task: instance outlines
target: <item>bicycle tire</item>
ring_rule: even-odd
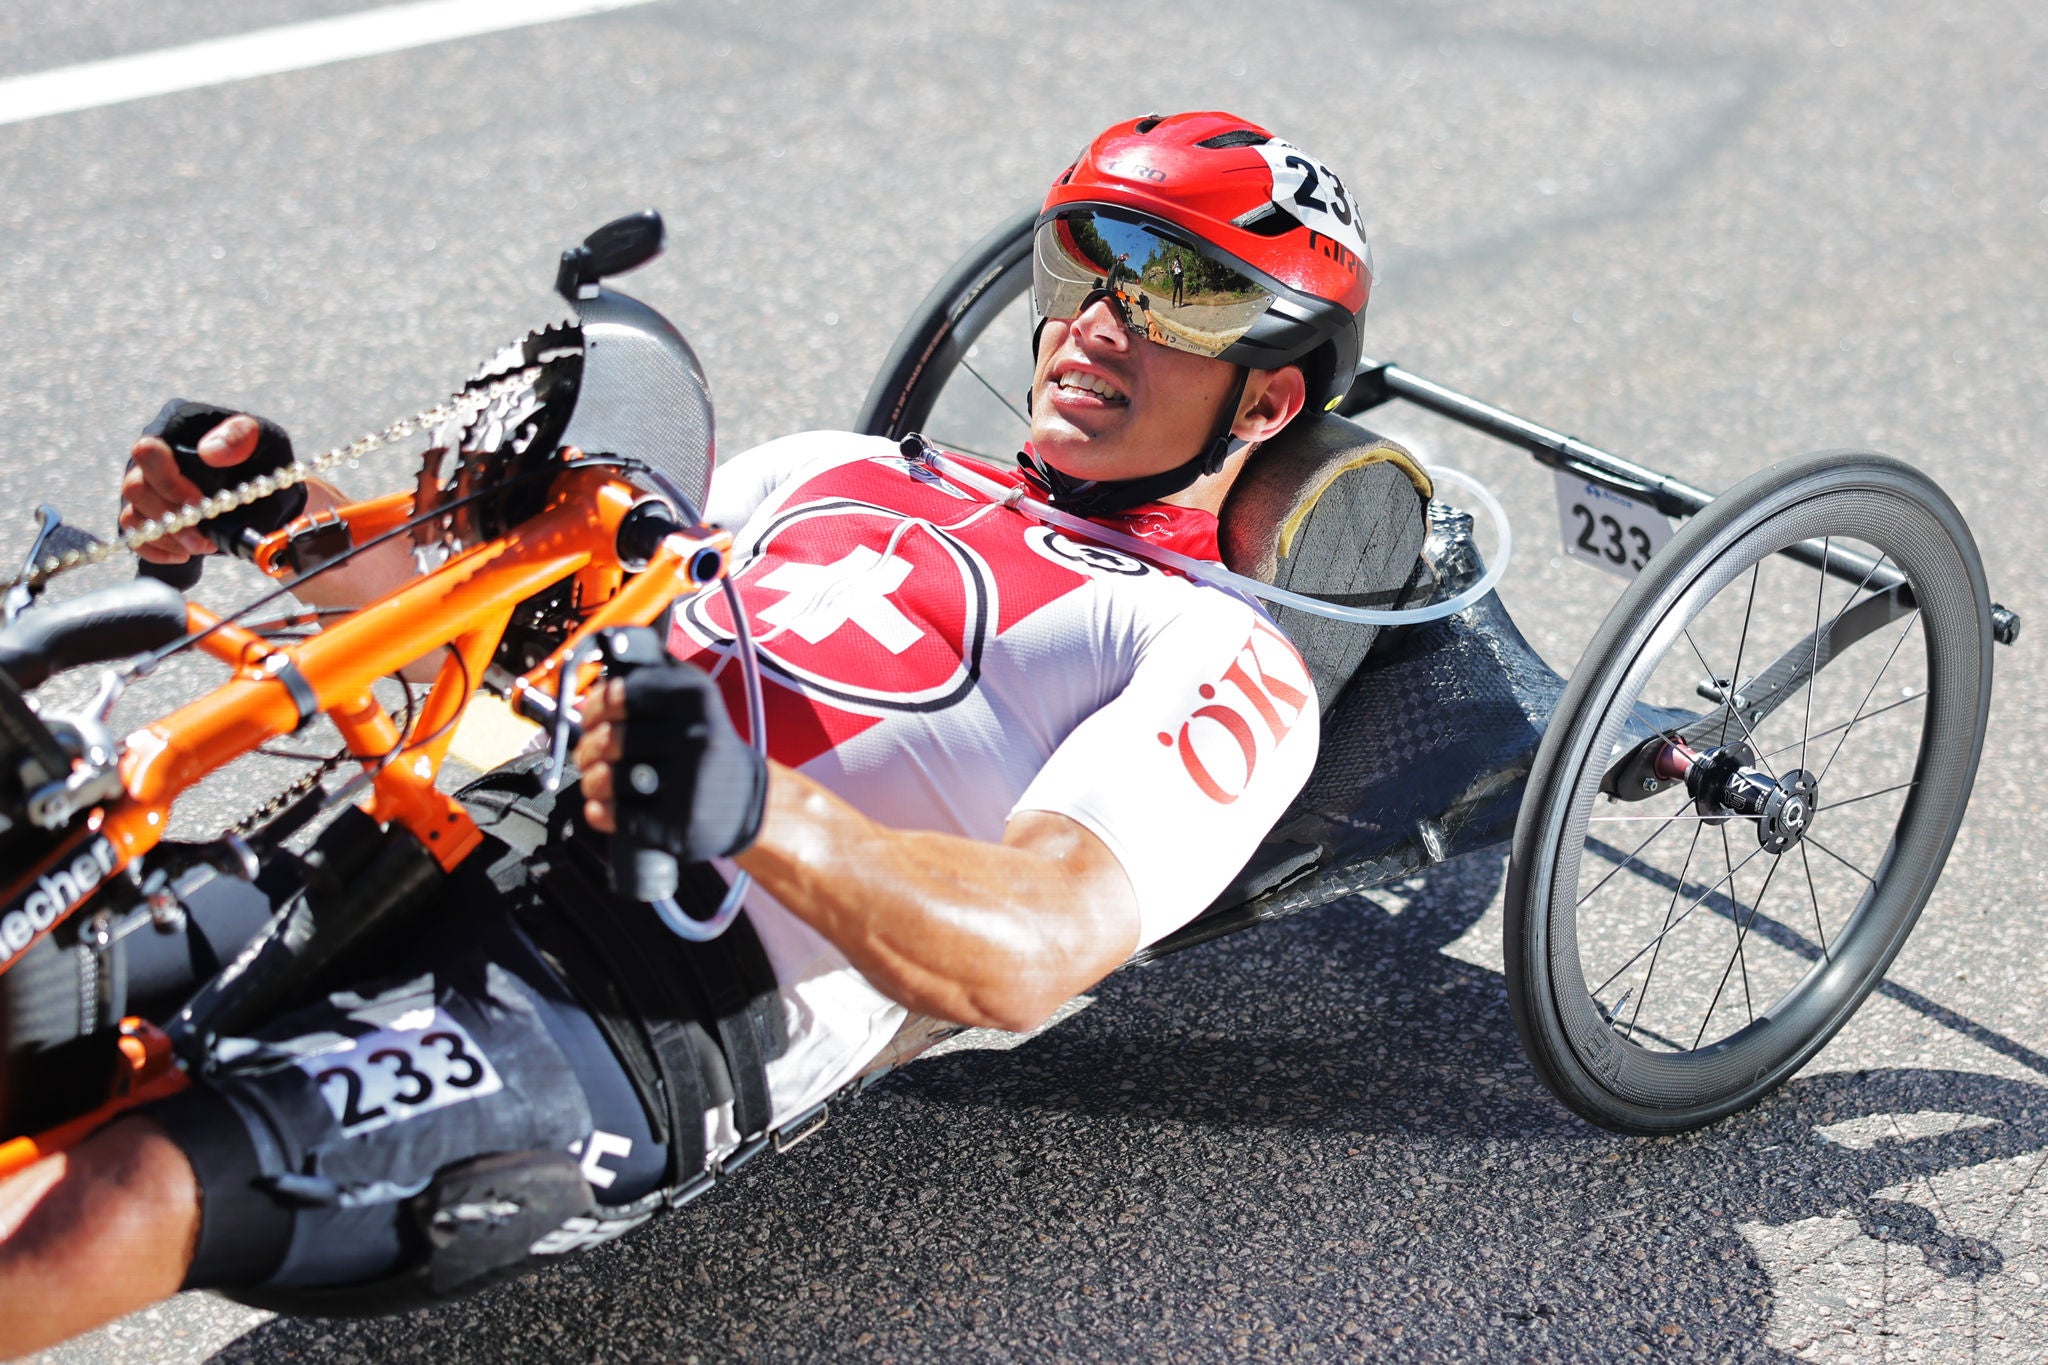
[[[1602,1127],[1644,1135],[1689,1131],[1756,1103],[1809,1061],[1855,1012],[1903,946],[1942,869],[1966,806],[1985,736],[1991,681],[1991,622],[1983,566],[1967,526],[1949,498],[1919,470],[1881,455],[1838,450],[1787,461],[1746,478],[1681,529],[1625,592],[1584,653],[1541,743],[1512,845],[1506,904],[1506,964],[1513,1022],[1541,1080],[1570,1109]],[[1720,729],[1771,727],[1776,737],[1803,704],[1796,779],[1836,733],[1789,883],[1805,882],[1815,931],[1764,909],[1771,884],[1794,850],[1744,852],[1767,860],[1752,904],[1745,903],[1730,824],[1682,806],[1621,861],[1593,830],[1596,819],[1657,821],[1660,816],[1595,815],[1616,805],[1615,760],[1663,703],[1648,691],[1682,649],[1675,676],[1697,662],[1709,675],[1693,690],[1719,700]],[[1913,598],[1898,608],[1907,625],[1864,637],[1893,642],[1846,724],[1816,732],[1815,706],[1855,695],[1876,651],[1821,654],[1829,578],[1805,569],[1820,585],[1771,612],[1756,605],[1765,567],[1784,582],[1782,548],[1810,539],[1826,550],[1863,543],[1904,573]],[[1688,943],[1713,944],[1703,974],[1675,965],[1663,996],[1705,995],[1733,925],[1733,949],[1695,1034],[1640,1022],[1662,959]],[[1721,678],[1697,638],[1717,600],[1738,600],[1749,577],[1733,671]],[[1814,631],[1779,656],[1777,684],[1742,668],[1752,631],[1785,631],[1784,618],[1811,615]],[[1853,797],[1827,779],[1860,726],[1869,752],[1850,767],[1869,782],[1908,772],[1904,782]],[[1692,827],[1692,840],[1675,881],[1645,852],[1668,828]],[[1687,876],[1701,842],[1721,842],[1730,870],[1705,888]],[[1737,958],[1747,1021],[1707,1042],[1716,1013],[1733,994]],[[1819,853],[1845,863],[1862,883],[1835,872],[1825,909],[1813,869]],[[1822,839],[1847,840],[1854,821],[1858,851],[1880,837],[1874,872]],[[1746,941],[1789,987],[1755,992]],[[1879,710],[1871,702],[1908,641],[1919,639]],[[1782,699],[1751,694],[1783,683],[1786,662],[1809,675]],[[1657,887],[1654,897],[1608,887],[1624,871]],[[1825,625],[1830,632],[1858,602],[1858,588]],[[1601,998],[1627,974],[1631,982],[1612,1004]],[[1595,973],[1619,959],[1624,966],[1595,987]],[[1769,762],[1762,734],[1740,737]],[[1813,666],[1802,670],[1799,652],[1812,642]],[[1925,686],[1897,685],[1917,667]],[[1667,1007],[1688,1028],[1691,1007]],[[1615,866],[1594,882],[1596,859]]]
[[[995,318],[1027,292],[1030,279],[1030,243],[1037,210],[1035,205],[1012,214],[968,250],[929,291],[897,337],[872,382],[854,429],[895,440],[922,429],[946,389],[960,372],[970,349]]]

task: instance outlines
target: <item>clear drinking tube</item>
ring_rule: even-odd
[[[1024,494],[1021,487],[1004,487],[927,446],[928,457],[942,467],[947,477],[984,496],[1015,506],[1041,521],[1187,574],[1191,578],[1323,617],[1371,625],[1411,625],[1441,619],[1467,609],[1492,592],[1505,571],[1512,552],[1512,532],[1503,507],[1484,484],[1461,471],[1439,466],[1426,467],[1431,479],[1452,484],[1471,496],[1493,523],[1497,544],[1486,571],[1470,587],[1442,601],[1414,608],[1382,609],[1345,606],[1291,591],[1234,572],[1214,562],[1199,560],[1060,510]]]

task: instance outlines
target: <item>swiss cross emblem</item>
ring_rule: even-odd
[[[922,638],[924,631],[890,600],[912,571],[912,561],[892,555],[885,557],[862,544],[831,565],[785,562],[758,579],[760,587],[788,594],[758,614],[761,621],[778,629],[791,631],[811,645],[822,644],[846,626],[854,626],[893,655],[902,655]]]
[[[749,614],[748,625],[768,669],[806,693],[862,710],[933,710],[952,705],[970,691],[979,675],[982,651],[997,615],[995,578],[977,551],[942,529],[865,502],[834,499],[786,511],[758,536],[756,553],[734,579]],[[724,594],[706,594],[690,601],[678,622],[699,644],[717,646],[734,638],[729,605]]]

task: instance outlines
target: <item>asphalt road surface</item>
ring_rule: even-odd
[[[953,256],[1046,182],[1097,127],[1148,108],[1230,106],[1338,165],[1363,202],[1380,265],[1369,347],[1412,369],[1711,488],[1810,448],[1876,447],[1931,471],[1975,526],[1996,596],[2038,624],[2048,365],[2048,12],[2033,4],[1821,4],[1293,5],[1282,22],[1237,5],[656,2],[0,125],[1,548],[19,554],[37,500],[104,531],[126,442],[171,393],[271,413],[317,449],[426,405],[505,339],[547,318],[555,253],[612,215],[652,203],[668,214],[670,250],[633,282],[699,346],[719,400],[722,450],[851,418],[894,329]],[[365,1322],[282,1321],[190,1295],[51,1354],[50,1360],[789,1359],[1683,1358],[2026,1361],[2048,1356],[2048,963],[2039,916],[2048,866],[2027,737],[2048,706],[2036,637],[1998,653],[1992,741],[1946,875],[1885,989],[1802,1075],[1757,1109],[1681,1140],[1625,1140],[1585,1126],[1546,1095],[1517,1050],[1500,973],[1498,855],[1112,978],[1062,1027],[1013,1046],[922,1061],[834,1118],[824,1134],[639,1235],[439,1313]],[[1545,656],[1568,671],[1620,582],[1558,556],[1550,474],[1506,448],[1391,410],[1380,425],[1499,489],[1520,532],[1505,599]],[[340,0],[213,4],[85,0],[0,15],[0,80],[352,11]],[[362,488],[397,487],[404,468],[356,470]],[[223,792],[194,819],[231,816],[247,793]]]

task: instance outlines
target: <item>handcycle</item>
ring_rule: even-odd
[[[1352,415],[1399,397],[1521,445],[1611,497],[1691,519],[1643,567],[1566,682],[1533,652],[1500,605],[1468,516],[1437,505],[1396,614],[1327,691],[1322,757],[1301,796],[1215,905],[1131,965],[1409,876],[1459,854],[1511,841],[1506,969],[1514,1020],[1540,1078],[1591,1121],[1644,1134],[1690,1130],[1759,1100],[1824,1046],[1882,977],[1928,898],[1962,817],[1986,730],[1993,641],[2016,638],[2018,619],[1992,604],[1970,532],[1948,499],[1918,471],[1878,456],[1838,453],[1772,466],[1718,498],[1378,362],[1364,364],[1339,412]],[[463,709],[486,688],[563,741],[608,638],[706,590],[730,591],[727,536],[697,521],[713,463],[709,393],[688,342],[653,309],[603,283],[660,249],[658,217],[611,223],[565,255],[557,285],[578,315],[511,346],[449,403],[368,439],[213,492],[178,523],[143,528],[130,541],[206,520],[284,587],[224,616],[146,580],[48,606],[34,600],[49,575],[113,552],[48,516],[0,627],[0,972],[38,950],[93,955],[115,937],[178,921],[181,879],[196,869],[252,883],[318,861],[329,893],[279,912],[247,952],[167,1009],[115,1018],[106,991],[67,1005],[76,1023],[7,1056],[16,1094],[0,1094],[0,1174],[77,1141],[121,1111],[185,1085],[217,1040],[291,1002],[418,912],[425,889],[480,846],[476,821],[437,781]],[[932,290],[885,360],[857,425],[868,433],[973,451],[982,438],[948,432],[964,398],[995,391],[976,355],[1017,323],[1029,274],[1030,215],[1004,222]],[[167,839],[174,804],[201,779],[322,717],[337,730],[341,751],[217,840]],[[414,487],[311,518],[257,520],[279,489],[321,468],[418,434],[428,440]],[[422,575],[381,600],[347,614],[248,618],[306,578],[392,540],[412,547]],[[106,719],[131,680],[192,651],[230,668],[227,681],[118,741]],[[71,713],[40,708],[24,696],[60,668],[108,665],[98,697]],[[378,680],[438,654],[437,678],[400,721],[374,690]],[[1321,496],[1359,465],[1345,443],[1374,438],[1322,417]],[[721,1168],[812,1130],[808,1114],[755,1138]],[[1343,539],[1312,496],[1293,524]],[[659,912],[679,933],[712,933],[670,903]],[[338,808],[310,855],[292,846]],[[1308,602],[1276,613],[1304,636]]]

